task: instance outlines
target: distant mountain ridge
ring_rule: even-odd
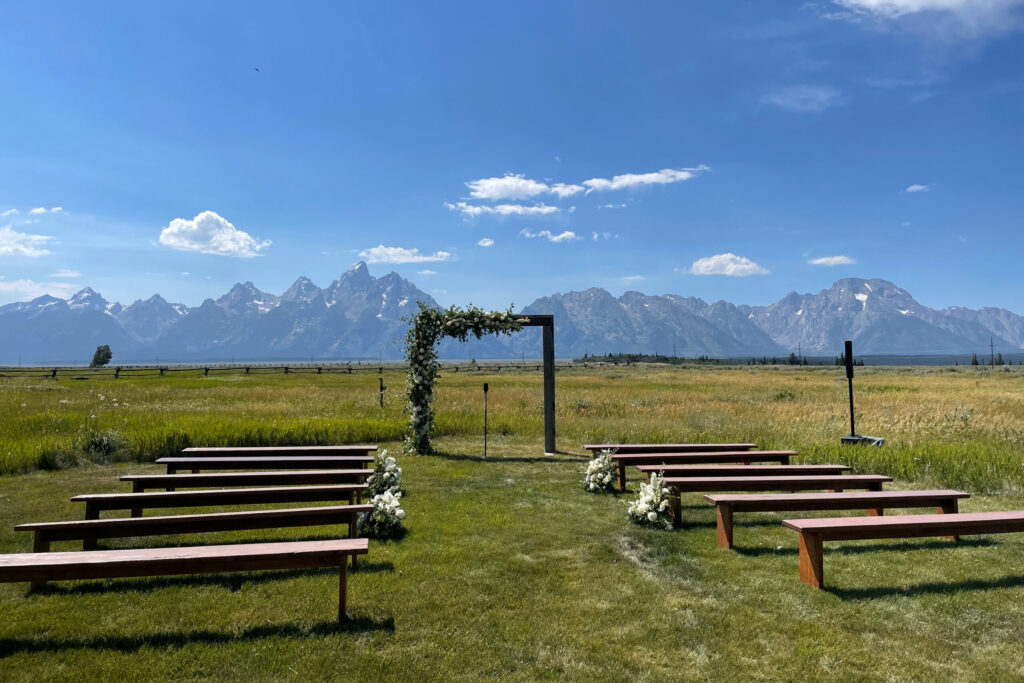
[[[48,296],[0,307],[0,349],[7,363],[20,356],[28,363],[86,361],[97,344],[111,344],[117,361],[191,360],[400,358],[407,317],[415,313],[417,301],[437,307],[435,299],[394,272],[375,278],[361,261],[324,289],[301,276],[280,296],[262,291],[250,282],[236,284],[224,295],[195,307],[169,302],[157,294],[126,306],[108,301],[88,286],[66,300]],[[654,296],[630,290],[617,298],[599,287],[541,297],[521,310],[525,313],[549,313],[555,315],[556,351],[560,357],[625,352],[727,357],[785,355],[798,349],[810,355],[837,355],[845,339],[853,339],[860,354],[959,354],[988,351],[990,339],[1001,352],[1024,350],[1024,317],[1002,308],[933,310],[920,304],[906,291],[886,280],[845,278],[816,294],[790,293],[770,306],[748,306],[670,294]],[[536,329],[507,337],[492,337],[464,344],[449,341],[441,345],[441,357],[536,357],[540,346]]]

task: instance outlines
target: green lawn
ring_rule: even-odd
[[[781,527],[782,514],[739,515],[734,552],[715,547],[713,511],[695,494],[684,499],[685,529],[670,533],[631,528],[621,498],[582,492],[582,441],[655,435],[673,439],[753,439],[765,446],[794,447],[818,462],[841,457],[863,468],[907,473],[890,488],[980,482],[985,493],[962,503],[962,511],[1020,509],[1020,418],[1024,405],[1021,375],[889,371],[864,374],[864,432],[891,438],[883,451],[841,451],[832,444],[842,432],[843,387],[833,371],[644,369],[559,375],[559,446],[571,454],[540,456],[539,376],[446,377],[440,390],[438,456],[404,458],[408,536],[395,543],[371,542],[370,553],[349,580],[350,629],[334,626],[338,578],[333,570],[63,583],[29,595],[25,584],[0,584],[0,679],[80,679],[380,679],[396,680],[496,678],[660,679],[1024,679],[1024,535],[971,537],[954,546],[940,539],[826,544],[826,591],[813,591],[797,579],[796,534]],[[138,435],[172,427],[209,444],[235,424],[251,430],[262,423],[266,440],[286,438],[274,427],[319,424],[327,440],[345,431],[346,414],[329,412],[341,401],[353,401],[354,420],[371,421],[374,412],[343,386],[303,377],[249,382],[122,383],[113,388],[130,397],[113,460],[149,459],[158,453],[131,450]],[[78,492],[124,491],[117,474],[160,470],[150,463],[84,464],[75,468],[0,477],[0,552],[26,552],[31,537],[11,531],[17,522],[80,518],[82,511],[67,500]],[[24,395],[66,393],[66,410],[89,411],[88,397],[111,388],[85,382],[62,389],[30,389],[0,382],[0,449],[31,430],[12,423]],[[136,545],[329,537],[333,529],[312,528],[137,540]],[[481,459],[475,387],[489,380],[496,433],[489,460]],[[381,430],[401,429],[400,405],[396,397],[380,419]],[[37,406],[32,429],[54,429]],[[66,457],[87,460],[70,439]],[[401,445],[393,440],[380,444],[398,454]]]

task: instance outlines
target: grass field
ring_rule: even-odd
[[[616,679],[1024,679],[1024,538],[1013,535],[968,538],[954,548],[940,540],[833,543],[825,547],[827,591],[810,591],[797,578],[796,535],[777,523],[784,515],[739,516],[734,553],[715,547],[713,513],[695,494],[684,499],[685,530],[650,532],[625,523],[623,497],[584,494],[581,488],[583,441],[756,441],[763,447],[796,448],[805,462],[849,461],[860,471],[891,473],[900,487],[953,486],[978,494],[961,506],[966,511],[1023,508],[1024,373],[967,369],[858,369],[859,431],[888,438],[884,449],[839,449],[837,439],[848,430],[844,377],[834,368],[661,368],[649,366],[558,373],[558,457],[541,456],[540,375],[445,375],[439,388],[437,456],[400,459],[405,471],[408,536],[396,543],[371,542],[370,555],[349,581],[352,626],[339,632],[333,625],[337,579],[333,570],[67,583],[28,595],[24,584],[0,584],[0,679],[13,680],[77,678],[158,679],[205,676],[227,679],[611,678]],[[118,473],[159,470],[146,462],[186,445],[375,442],[398,454],[403,426],[400,375],[384,377],[391,389],[385,409],[376,406],[376,376],[294,376],[88,381],[0,380],[0,454],[6,476],[0,478],[0,552],[30,551],[30,537],[10,530],[15,523],[81,517],[69,495],[125,489],[116,482]],[[111,542],[108,546],[329,537],[333,530],[315,528]],[[491,459],[481,459],[483,381],[490,382]]]

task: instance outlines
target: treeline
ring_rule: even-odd
[[[692,357],[668,356],[659,354],[629,353],[609,353],[602,355],[584,354],[584,357],[573,359],[578,363],[604,363],[628,365],[635,363],[658,363],[674,365],[775,365],[814,365],[818,366],[835,364],[840,365],[844,363],[833,359],[819,357],[809,358],[792,353],[787,357],[768,356],[754,357],[736,357],[722,358],[703,355]],[[864,365],[863,361],[859,361],[854,364]]]

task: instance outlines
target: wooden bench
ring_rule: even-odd
[[[719,465],[711,464],[689,465],[669,464],[667,465],[640,465],[635,468],[649,478],[651,474],[663,472],[665,476],[679,477],[724,476],[773,476],[822,475],[838,475],[851,470],[850,466],[838,464],[790,465],[735,465],[729,464]]]
[[[259,447],[194,447],[186,448],[181,451],[183,457],[249,457],[272,456],[321,456],[366,455],[377,451],[378,447],[374,445],[332,445],[328,446],[281,446]]]
[[[1024,511],[910,515],[882,517],[860,517],[784,520],[783,524],[799,533],[799,562],[800,580],[818,590],[824,586],[822,546],[823,541],[931,537],[949,537],[955,539],[962,535],[1024,532]]]
[[[717,533],[718,547],[733,548],[733,519],[736,512],[763,512],[839,510],[865,510],[869,516],[883,516],[885,508],[935,507],[940,513],[949,514],[958,512],[958,499],[970,498],[970,494],[954,490],[916,490],[912,491],[887,491],[865,492],[775,494],[707,494],[703,498],[716,506]]]
[[[341,524],[347,523],[349,538],[356,537],[356,524],[358,515],[373,510],[370,504],[330,506],[167,516],[79,520],[20,524],[14,527],[15,531],[34,531],[33,552],[49,552],[52,542],[78,540],[83,541],[83,550],[95,549],[98,539],[197,533]]]
[[[206,470],[314,469],[346,469],[354,467],[372,467],[374,456],[353,456],[284,456],[262,457],[166,457],[157,459],[155,463],[166,465],[168,474],[174,474],[180,470],[189,470],[194,473]]]
[[[673,453],[656,453],[612,454],[611,458],[616,461],[618,468],[619,490],[624,493],[626,485],[626,466],[684,464],[712,464],[772,462],[788,466],[790,458],[796,455],[795,451],[740,451]]]
[[[366,484],[346,484],[344,485],[233,489],[198,490],[167,492],[92,494],[79,495],[71,498],[71,502],[84,502],[86,506],[85,519],[98,519],[102,510],[132,510],[132,516],[140,516],[143,509],[150,508],[192,507],[288,503],[347,500],[351,504],[361,502],[361,493],[367,490]]]
[[[164,474],[154,475],[132,474],[120,476],[119,480],[132,483],[133,492],[140,493],[150,489],[163,489],[171,492],[178,488],[296,485],[322,485],[346,483],[363,483],[372,474],[373,470],[367,469],[341,469],[339,470],[313,470],[215,473],[199,474]]]
[[[637,453],[676,453],[699,452],[732,451],[749,450],[757,448],[757,444],[749,443],[722,443],[720,444],[586,444],[582,447],[594,453],[604,450],[612,450],[620,454]]]
[[[724,491],[803,491],[829,489],[835,492],[847,489],[865,489],[871,491],[880,491],[883,483],[892,482],[892,477],[871,474],[867,475],[817,475],[782,477],[665,477],[664,485],[673,491],[669,501],[675,526],[681,526],[681,494],[687,492]]]
[[[38,586],[50,581],[218,573],[242,571],[285,569],[300,569],[333,566],[339,567],[339,597],[338,620],[341,625],[347,618],[347,557],[368,553],[368,540],[364,538],[334,540],[140,549],[43,553],[0,554],[0,582],[28,582]]]

